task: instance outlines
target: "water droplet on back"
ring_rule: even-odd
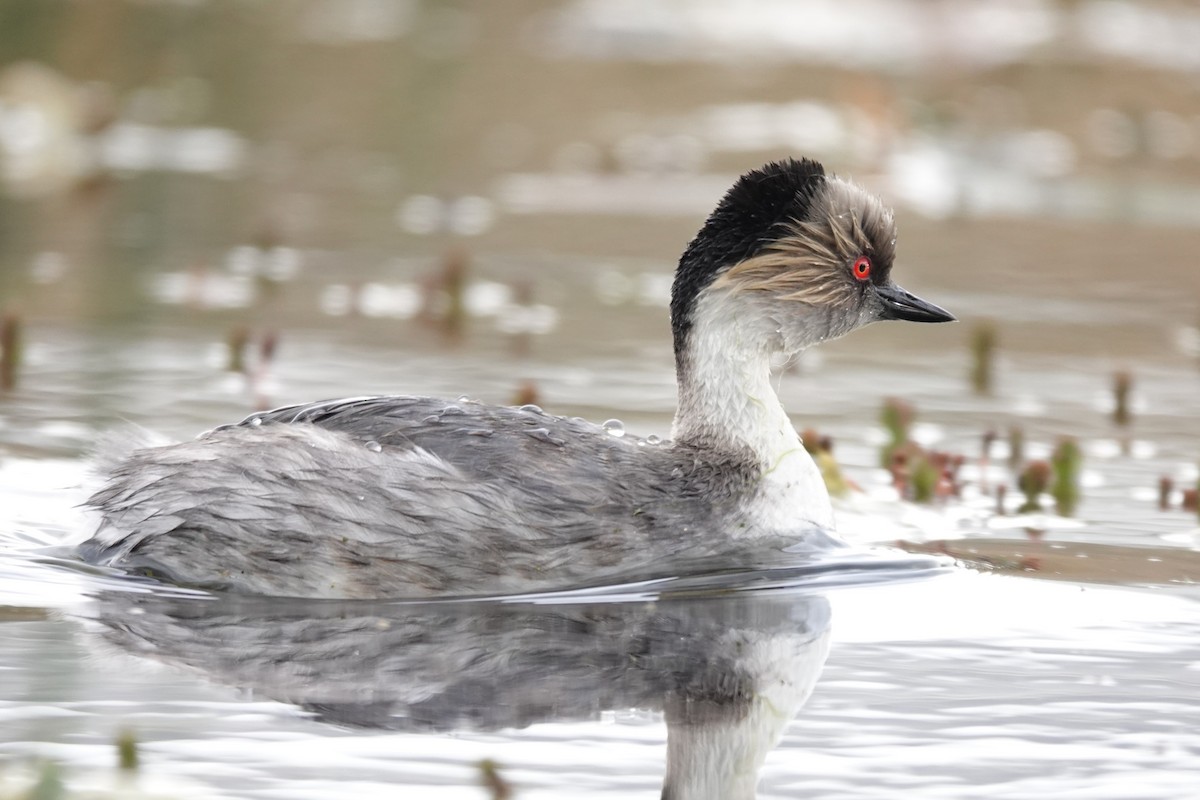
[[[657,445],[661,444],[662,440],[659,436],[652,434],[647,436],[645,440],[648,445]]]
[[[263,422],[262,418],[258,417],[252,417],[248,422],[249,425],[253,427],[257,427],[261,426]]]
[[[534,404],[527,404],[519,407],[518,410],[526,413],[541,414],[545,413],[542,408]]]
[[[602,423],[602,428],[609,434],[617,438],[624,436],[625,432],[624,424],[619,419],[610,419]]]
[[[368,450],[378,453],[382,451],[382,447],[380,443],[372,440],[373,441],[367,441],[365,445]]]

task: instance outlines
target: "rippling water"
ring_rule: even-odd
[[[6,755],[61,758],[85,781],[111,763],[114,730],[137,730],[150,776],[182,778],[180,796],[251,797],[393,796],[400,784],[429,797],[477,797],[481,761],[492,758],[523,797],[656,796],[661,782],[684,797],[736,797],[736,785],[761,773],[760,797],[886,797],[898,792],[983,796],[1190,797],[1200,742],[1191,722],[1199,709],[1200,631],[1194,601],[1175,596],[956,573],[912,583],[930,563],[890,563],[864,581],[860,558],[857,577],[839,587],[835,576],[814,586],[794,574],[777,589],[671,598],[647,595],[605,601],[389,603],[313,602],[170,596],[82,577],[74,588],[89,595],[60,616],[16,615],[6,623],[1,675]]]

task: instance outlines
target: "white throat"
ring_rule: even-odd
[[[693,311],[693,325],[680,366],[678,407],[673,428],[674,440],[733,454],[745,454],[757,462],[763,473],[759,492],[749,500],[744,512],[755,523],[758,533],[777,533],[815,525],[833,531],[833,513],[823,480],[780,402],[771,381],[770,357],[781,337],[770,326],[770,316],[747,314],[742,299],[723,291],[703,292]]]

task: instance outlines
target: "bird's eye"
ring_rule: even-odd
[[[865,256],[859,256],[853,263],[851,268],[854,278],[859,281],[865,281],[869,279],[871,272],[872,265],[870,259]]]

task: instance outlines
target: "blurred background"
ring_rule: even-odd
[[[959,314],[960,327],[878,326],[823,349],[801,367],[811,380],[782,386],[790,408],[856,439],[884,394],[908,394],[966,422],[963,439],[1019,416],[1051,435],[1105,431],[1113,370],[1162,375],[1171,397],[1140,405],[1181,429],[1200,357],[1200,79],[1200,10],[1188,3],[1099,0],[894,1],[523,0],[501,3],[412,0],[1,0],[0,5],[0,303],[14,364],[0,439],[21,452],[82,453],[100,429],[127,418],[178,436],[265,405],[338,394],[392,391],[471,395],[493,402],[536,400],[554,412],[614,416],[665,433],[674,401],[666,304],[676,256],[734,177],[772,158],[807,155],[867,185],[898,208],[900,282]],[[981,324],[999,344],[996,383],[971,392],[969,343]]]
[[[1200,223],[1200,11],[1188,3],[1087,0],[723,2],[717,0],[434,2],[427,0],[88,0],[4,0],[0,5],[0,298],[32,319],[133,320],[179,316],[177,303],[224,311],[254,305],[254,289],[238,280],[252,273],[265,281],[318,280],[326,291],[285,301],[309,325],[356,304],[329,284],[413,276],[423,258],[439,260],[454,246],[486,273],[492,260],[521,259],[527,280],[546,278],[560,256],[642,257],[656,266],[670,263],[732,178],[770,158],[805,154],[870,185],[901,209],[903,269],[925,270],[937,259],[937,280],[963,287],[1021,267],[1069,284],[1119,276],[1197,289],[1194,230]],[[381,310],[366,302],[368,315],[404,316],[404,299],[380,294]]]

